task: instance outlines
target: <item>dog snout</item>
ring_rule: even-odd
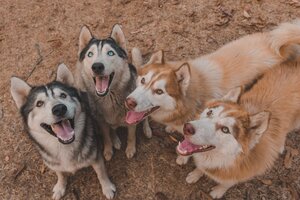
[[[104,69],[104,67],[103,63],[94,63],[92,66],[92,70],[95,74],[99,74],[103,73]]]
[[[127,98],[125,103],[128,109],[133,110],[137,105],[136,101],[132,98]]]
[[[52,109],[53,116],[54,115],[58,117],[61,117],[65,115],[67,111],[67,107],[63,104],[57,104],[59,105],[55,105]]]
[[[185,135],[194,135],[195,134],[195,130],[192,124],[188,123],[185,123],[184,126],[183,131]]]

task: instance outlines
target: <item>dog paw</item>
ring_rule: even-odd
[[[102,191],[104,195],[105,195],[107,199],[111,199],[113,198],[116,191],[116,188],[114,184],[110,183],[107,184],[102,186]]]
[[[110,161],[113,155],[113,150],[109,148],[110,149],[106,149],[105,147],[104,152],[104,157],[106,161]]]
[[[53,190],[53,194],[52,199],[57,200],[61,199],[61,197],[63,197],[65,193],[66,189],[65,186],[59,183],[58,183],[54,186]]]
[[[143,128],[144,134],[147,138],[151,138],[152,136],[152,130],[150,126],[143,125],[145,126]]]
[[[216,185],[218,186],[213,187],[211,193],[210,191],[210,196],[215,199],[218,199],[222,197],[227,190],[228,188],[221,185]]]
[[[176,132],[176,128],[175,130],[172,126],[167,126],[166,125],[165,130],[167,133],[172,133]]]
[[[189,158],[189,156],[183,156],[179,155],[176,160],[176,163],[179,165],[184,165],[188,162]]]
[[[113,140],[113,144],[114,148],[118,149],[119,151],[121,147],[121,142],[118,136],[116,136]]]
[[[190,184],[195,183],[203,176],[203,172],[199,171],[201,170],[196,169],[194,170],[188,174],[186,178],[186,182]]]
[[[136,151],[136,150],[135,146],[127,146],[126,150],[126,154],[127,158],[131,158],[135,155]]]

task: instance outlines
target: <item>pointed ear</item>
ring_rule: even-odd
[[[134,47],[131,52],[132,56],[132,63],[136,68],[140,68],[143,64],[143,60],[141,51],[138,48]]]
[[[126,41],[125,36],[122,30],[120,25],[119,24],[115,24],[113,27],[111,34],[111,38],[113,38],[121,48],[125,50],[127,54]]]
[[[234,88],[230,90],[229,91],[226,95],[222,97],[222,100],[225,101],[230,101],[236,103],[237,103],[242,92],[242,87],[237,87],[235,88]]]
[[[186,93],[186,91],[189,85],[191,76],[190,67],[188,63],[185,63],[181,65],[175,72],[177,77],[177,81],[178,81],[181,88],[182,93],[185,95]]]
[[[158,64],[164,64],[164,54],[163,50],[159,50],[161,51],[158,51],[153,54],[152,55],[150,59],[147,63],[147,65],[150,64],[155,64],[153,63]]]
[[[25,103],[29,93],[31,89],[31,88],[26,82],[21,79],[16,77],[12,77],[11,80],[11,86],[10,91],[11,89],[11,94],[16,104],[18,109],[20,109]]]
[[[79,50],[78,54],[82,53],[81,52],[90,41],[93,37],[91,32],[88,27],[84,25],[81,29],[80,35],[79,38]]]
[[[58,67],[57,71],[57,75],[56,80],[65,84],[70,85],[68,86],[73,86],[74,84],[74,78],[72,73],[64,63],[61,63]]]
[[[250,149],[254,147],[259,141],[264,132],[267,130],[269,123],[270,116],[270,112],[264,111],[250,116],[250,126],[249,130],[251,135],[250,145]]]

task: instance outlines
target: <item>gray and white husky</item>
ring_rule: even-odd
[[[56,81],[51,82],[45,85],[32,87],[22,80],[15,77],[11,78],[11,94],[23,118],[25,126],[30,137],[36,145],[38,150],[47,166],[56,172],[58,180],[53,189],[53,199],[58,200],[64,195],[66,190],[67,178],[64,173],[67,172],[75,173],[78,169],[85,167],[92,166],[96,172],[104,194],[108,199],[112,199],[116,190],[114,185],[108,178],[101,152],[99,134],[97,134],[97,124],[90,114],[90,109],[87,102],[87,95],[70,86],[74,84],[74,77],[67,67],[62,63],[58,68]]]
[[[134,66],[128,62],[128,58],[126,48],[126,42],[124,34],[119,25],[115,25],[109,38],[103,39],[98,39],[94,37],[89,29],[85,25],[81,30],[79,38],[79,59],[77,65],[77,86],[89,94],[90,103],[92,110],[96,112],[97,118],[101,124],[104,136],[104,156],[106,160],[110,160],[113,154],[113,146],[118,149],[120,149],[121,143],[115,132],[115,128],[122,126],[128,127],[128,135],[126,153],[127,157],[129,158],[133,157],[136,151],[136,125],[129,125],[125,122],[126,110],[125,103],[126,97],[136,88],[136,70]],[[144,123],[144,132],[147,137],[151,137],[152,133],[147,120]],[[110,130],[113,133],[110,135]]]

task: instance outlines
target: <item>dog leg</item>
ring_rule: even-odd
[[[212,188],[212,191],[210,192],[210,196],[215,199],[218,199],[222,197],[227,190],[235,184],[236,183],[224,183],[220,184]]]
[[[111,135],[112,137],[113,142],[113,146],[117,149],[120,150],[121,146],[121,142],[117,134],[115,129],[112,129]]]
[[[205,174],[202,172],[203,171],[197,168],[196,167],[193,171],[188,174],[186,178],[186,182],[190,184],[193,183],[195,183]]]
[[[128,158],[132,158],[136,152],[136,127],[135,125],[133,126],[128,126],[128,135],[127,142],[126,155]]]
[[[67,182],[67,178],[63,173],[59,171],[55,171],[57,175],[58,179],[56,184],[53,189],[53,194],[52,199],[57,200],[61,199],[65,194]]]
[[[110,128],[108,124],[104,123],[102,124],[102,128],[104,139],[104,157],[107,161],[111,160],[111,159],[113,155],[113,147],[111,139],[110,130]]]
[[[176,163],[179,165],[185,165],[188,161],[191,156],[184,156],[178,155],[177,160],[176,158]]]
[[[176,129],[171,126],[167,126],[166,125],[165,130],[167,133],[172,133],[176,132]]]
[[[143,122],[143,129],[144,133],[147,138],[151,138],[152,136],[152,131],[149,123],[149,119],[147,117]]]
[[[115,191],[116,193],[116,188],[114,184],[112,183],[108,177],[104,163],[104,162],[102,158],[100,158],[98,162],[93,164],[92,166],[96,173],[99,181],[101,185],[103,194],[105,195],[107,199],[112,199],[114,196]]]

